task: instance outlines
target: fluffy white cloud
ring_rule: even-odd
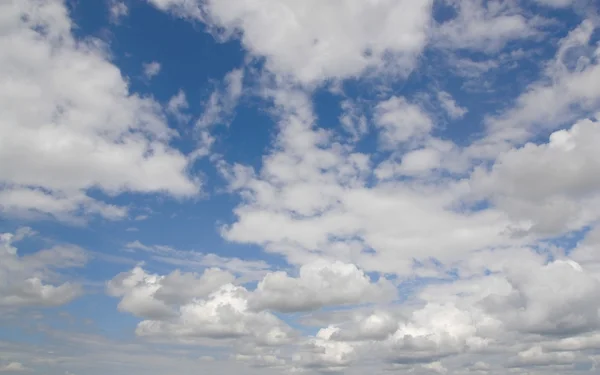
[[[280,345],[286,343],[292,335],[292,330],[272,314],[267,312],[253,312],[248,307],[248,291],[243,287],[226,284],[211,294],[205,299],[195,299],[188,303],[180,306],[177,316],[173,319],[167,320],[145,320],[139,323],[136,332],[139,336],[168,338],[184,342],[193,342],[201,338],[223,339],[238,338],[249,338],[254,342],[260,345]]]
[[[235,280],[234,276],[228,272],[217,269],[207,269],[200,275],[189,273],[182,273],[177,270],[165,276],[147,273],[139,266],[130,271],[118,275],[107,284],[107,290],[110,295],[122,298],[118,306],[119,310],[129,312],[140,317],[159,318],[167,318],[175,315],[176,306],[187,303],[196,298],[204,298],[222,286]]]
[[[269,69],[278,74],[292,78],[306,84],[316,83],[329,78],[344,78],[362,75],[367,69],[384,70],[405,74],[412,69],[416,57],[426,44],[432,1],[388,0],[374,2],[358,0],[325,2],[317,0],[299,2],[294,0],[277,1],[260,1],[238,0],[228,3],[210,0],[203,2],[201,6],[205,15],[204,21],[215,28],[215,33],[222,37],[238,36],[246,49],[256,56],[265,57]]]
[[[475,191],[490,197],[495,204],[516,219],[529,221],[532,230],[550,234],[557,234],[581,228],[597,220],[600,197],[597,193],[600,188],[600,152],[597,145],[600,140],[600,121],[587,119],[578,122],[569,129],[557,131],[550,135],[548,143],[537,144],[529,143],[519,149],[513,149],[499,155],[490,171],[480,170],[473,175],[472,181]]]
[[[146,319],[139,323],[136,332],[139,336],[152,337],[185,342],[192,342],[206,338],[214,339],[249,338],[262,345],[277,345],[286,343],[292,333],[291,329],[269,312],[252,311],[249,307],[250,292],[243,287],[232,285],[236,278],[228,272],[217,269],[207,269],[200,275],[175,271],[165,276],[147,273],[139,266],[130,271],[120,274],[107,284],[107,292],[111,295],[121,298],[118,309]]]
[[[423,137],[431,131],[433,127],[433,121],[418,105],[407,102],[406,98],[398,97],[393,97],[378,104],[376,108],[376,113],[375,124],[381,131],[379,136],[384,147],[392,149],[396,148],[401,144],[411,141],[415,138]]]
[[[250,300],[252,307],[259,310],[268,309],[289,312],[311,310],[326,306],[356,304],[392,299],[396,296],[395,286],[383,278],[374,284],[367,275],[352,264],[345,264],[338,261],[332,263],[322,261],[302,266],[296,279],[283,272],[275,272],[267,274],[264,279],[260,281]]]
[[[74,246],[57,246],[27,255],[19,256],[14,244],[32,232],[21,230],[14,234],[10,233],[0,233],[0,308],[16,308],[28,306],[58,306],[69,302],[82,293],[79,285],[68,282],[56,285],[51,284],[57,277],[52,270],[83,266],[87,260],[87,256],[83,250]]]
[[[169,141],[175,134],[165,123],[160,106],[150,98],[131,93],[118,68],[111,63],[102,43],[96,39],[76,40],[71,32],[72,24],[62,0],[36,1],[4,1],[0,7],[0,23],[4,31],[0,39],[0,109],[3,114],[0,126],[0,181],[3,185],[0,202],[3,212],[22,214],[40,213],[54,215],[67,221],[81,214],[98,214],[110,218],[124,217],[126,209],[109,205],[85,195],[87,189],[98,188],[111,196],[126,191],[149,193],[163,192],[180,197],[195,195],[199,189],[198,183],[187,175],[188,161],[184,155],[169,146]]]
[[[410,273],[415,259],[425,261],[433,257],[442,261],[460,258],[471,251],[512,241],[506,230],[510,223],[503,213],[493,209],[470,212],[460,211],[461,197],[470,195],[469,184],[454,180],[436,184],[402,183],[393,180],[373,184],[370,179],[371,161],[368,155],[349,151],[343,144],[335,143],[328,132],[313,128],[314,117],[311,107],[304,94],[286,91],[274,93],[274,100],[281,108],[280,132],[275,150],[265,158],[259,175],[247,168],[233,167],[227,172],[233,188],[239,190],[245,200],[235,211],[238,221],[224,228],[223,234],[227,239],[238,242],[260,244],[270,251],[284,254],[291,263],[305,264],[324,257],[356,264],[367,271],[395,273]],[[413,165],[413,169],[432,167]]]

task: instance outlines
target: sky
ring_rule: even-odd
[[[0,374],[91,375],[249,374],[574,375],[598,374],[600,365],[600,2],[593,0],[4,0],[0,1]]]

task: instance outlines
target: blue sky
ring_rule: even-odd
[[[490,374],[593,374],[600,364],[600,148],[600,7],[589,0],[278,0],[10,0],[0,5],[0,362],[0,373],[36,373],[53,375],[246,373],[250,374],[333,373]]]

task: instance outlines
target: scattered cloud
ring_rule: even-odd
[[[123,18],[129,14],[129,9],[126,3],[122,1],[116,0],[112,0],[108,2],[109,9],[109,13],[110,21],[115,24],[119,24]]]
[[[111,63],[100,41],[94,39],[76,40],[71,32],[72,24],[65,7],[58,1],[43,2],[33,8],[31,1],[11,2],[0,6],[5,18],[6,30],[0,40],[1,47],[0,59],[4,68],[0,74],[1,112],[5,114],[0,122],[0,162],[5,166],[0,172],[0,182],[4,186],[0,195],[0,206],[3,214],[25,217],[48,215],[66,221],[84,221],[86,216],[97,215],[112,219],[124,218],[128,208],[104,202],[87,194],[88,189],[98,189],[112,196],[123,192],[162,193],[180,197],[196,195],[200,183],[187,174],[188,159],[168,144],[174,133],[165,122],[159,105],[152,98],[130,93],[126,81],[117,67]]]
[[[14,233],[0,233],[0,298],[0,308],[18,308],[30,306],[59,306],[69,302],[81,294],[81,286],[70,282],[54,285],[47,282],[56,278],[53,271],[56,270],[83,266],[87,260],[86,253],[80,248],[73,246],[55,246],[48,249],[44,249],[32,254],[20,256],[14,244],[32,233],[26,229],[22,229]]]
[[[161,65],[159,62],[155,61],[150,61],[152,62],[144,63],[143,66],[143,71],[145,78],[149,80],[156,76],[160,73],[161,69]]]

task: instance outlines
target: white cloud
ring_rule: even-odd
[[[244,200],[235,211],[237,218],[236,222],[223,228],[223,235],[230,241],[262,245],[270,252],[283,254],[289,262],[300,265],[309,263],[321,258],[334,259],[355,264],[364,270],[403,274],[412,272],[414,258],[425,260],[432,257],[442,261],[461,258],[472,251],[513,241],[505,231],[509,222],[503,213],[492,209],[473,212],[460,212],[461,197],[469,195],[470,189],[466,183],[454,180],[434,184],[422,183],[402,184],[395,181],[370,183],[371,160],[368,155],[350,152],[343,145],[333,142],[328,133],[321,129],[312,129],[314,119],[311,106],[302,94],[291,92],[278,92],[273,94],[276,105],[280,106],[280,131],[274,152],[265,157],[259,174],[244,168],[231,168],[230,185],[240,192]]]
[[[172,115],[180,122],[184,123],[188,122],[192,117],[184,112],[189,109],[189,105],[186,96],[185,92],[183,90],[179,90],[177,94],[172,97],[167,104],[167,111]]]
[[[541,79],[529,85],[517,99],[515,105],[499,116],[488,118],[487,122],[489,134],[480,142],[474,144],[469,152],[481,157],[496,157],[496,151],[505,149],[504,142],[521,144],[541,131],[553,130],[565,123],[576,120],[583,114],[597,110],[600,104],[600,63],[599,59],[600,47],[590,45],[592,35],[596,27],[592,21],[585,20],[560,41],[554,59],[547,63]]]
[[[241,282],[247,282],[261,279],[268,271],[272,267],[263,260],[246,260],[238,258],[233,258],[223,257],[215,254],[186,250],[180,250],[164,245],[146,245],[137,240],[124,245],[127,250],[141,251],[150,254],[152,260],[169,265],[195,271],[199,268],[219,268],[235,274]]]
[[[0,199],[3,213],[26,214],[38,213],[54,215],[61,219],[72,220],[81,215],[97,214],[112,218],[122,218],[126,208],[112,206],[86,195],[86,189],[97,188],[112,196],[125,191],[148,193],[162,192],[179,197],[195,195],[200,186],[187,175],[188,159],[168,144],[175,133],[167,127],[159,105],[150,98],[130,93],[126,81],[111,62],[98,39],[76,40],[71,33],[72,24],[62,1],[33,2],[28,0],[3,2],[0,11],[5,31],[0,38],[0,63],[3,67],[0,74],[0,111],[4,114],[0,123],[0,163],[4,166],[0,172],[0,182],[4,187]]]
[[[204,111],[196,123],[197,128],[202,129],[210,128],[208,127],[228,122],[227,118],[235,108],[242,94],[243,88],[244,69],[235,69],[225,75],[224,82],[224,87],[213,92],[205,105]]]
[[[438,91],[438,98],[443,108],[451,119],[458,119],[462,117],[469,111],[464,107],[459,106],[449,93],[444,91]]]
[[[384,70],[405,74],[413,68],[415,58],[421,51],[426,43],[432,1],[390,0],[367,2],[360,0],[326,2],[314,0],[300,2],[289,0],[275,2],[239,0],[228,3],[210,0],[201,4],[205,16],[204,21],[215,28],[214,33],[222,37],[238,36],[246,49],[254,55],[266,58],[268,68],[279,75],[288,76],[304,84],[318,83],[327,78],[346,78],[363,74],[369,69]],[[194,14],[197,9],[190,9]]]
[[[456,49],[470,49],[490,52],[499,51],[508,41],[529,38],[538,34],[536,18],[529,19],[522,15],[523,11],[519,8],[516,1],[510,1],[456,0],[445,0],[446,3],[456,9],[456,16],[438,25],[434,32],[434,42],[440,46]]]
[[[600,122],[587,119],[578,122],[569,129],[556,131],[550,135],[548,143],[537,144],[529,143],[520,148],[510,150],[499,155],[490,171],[479,170],[472,176],[472,184],[475,191],[490,197],[495,204],[509,214],[516,220],[528,220],[532,230],[549,234],[559,234],[569,230],[576,230],[597,220],[600,197],[597,193],[600,188],[599,170],[600,160],[600,153],[597,145],[600,140]]]
[[[511,360],[513,366],[536,366],[561,365],[567,365],[571,364],[575,361],[576,357],[572,352],[552,352],[548,353],[544,352],[542,348],[538,346],[535,346],[519,353],[516,357]]]
[[[118,275],[107,284],[107,290],[110,295],[117,297],[122,297],[118,307],[120,311],[126,311],[138,316],[152,318],[167,318],[176,315],[176,306],[190,302],[196,298],[202,298],[207,296],[224,285],[234,281],[235,277],[228,272],[217,269],[206,269],[201,275],[190,273],[182,273],[177,270],[166,276],[161,276],[154,274],[147,274],[141,267],[137,267],[132,270]]]
[[[140,336],[151,337],[160,337],[177,340],[184,342],[188,341],[192,342],[200,338],[226,339],[247,337],[260,345],[280,345],[285,343],[290,339],[291,329],[272,314],[265,312],[253,312],[248,309],[248,291],[243,287],[226,284],[205,299],[197,298],[181,306],[175,319],[167,320],[147,320],[140,322],[135,332]]]
[[[327,306],[338,305],[359,304],[367,302],[377,302],[394,299],[396,292],[394,285],[383,279],[376,283],[371,282],[368,276],[354,265],[337,262],[330,263],[322,261],[300,267],[298,278],[289,277],[285,272],[275,272],[267,274],[260,282],[250,298],[251,307],[261,310],[266,309],[289,312],[312,310]]]
[[[422,138],[432,130],[433,126],[433,122],[429,116],[418,105],[410,103],[404,98],[400,97],[393,97],[378,104],[376,110],[375,125],[381,130],[380,137],[383,147],[393,149],[399,145],[413,140],[413,138]]]
[[[185,18],[198,19],[202,19],[202,12],[200,8],[200,4],[199,0],[148,0],[148,2],[157,8],[163,11],[168,11],[172,12],[177,15]]]
[[[0,308],[17,308],[29,306],[58,306],[69,302],[82,293],[79,285],[68,282],[56,285],[49,284],[57,278],[53,270],[83,266],[87,260],[87,256],[83,250],[74,246],[56,246],[27,255],[19,256],[14,243],[31,234],[31,231],[19,231],[14,234],[10,233],[0,233]]]
[[[122,18],[126,17],[129,13],[129,8],[125,2],[116,0],[112,0],[108,2],[109,10],[110,22],[118,24]]]
[[[18,362],[11,362],[9,363],[4,365],[0,365],[0,372],[15,373],[23,372],[27,372],[31,371],[29,368],[25,367],[22,363]]]
[[[144,63],[143,66],[143,72],[145,77],[150,80],[151,79],[160,73],[161,69],[161,65],[159,62],[155,61],[150,61],[152,62]]]

